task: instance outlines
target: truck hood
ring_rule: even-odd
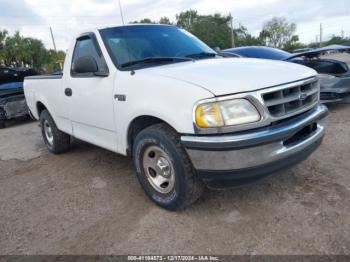
[[[252,91],[296,81],[318,75],[314,70],[303,66],[291,63],[258,59],[242,58],[220,58],[214,59],[198,60],[194,62],[185,62],[150,68],[141,71],[156,75],[171,78],[193,84],[202,87],[217,96]]]

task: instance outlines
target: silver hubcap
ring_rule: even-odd
[[[174,169],[169,157],[160,147],[156,146],[149,146],[145,151],[143,158],[143,167],[146,175],[149,182],[155,190],[159,192],[164,194],[168,193],[173,189],[175,182],[175,174]]]
[[[48,121],[46,119],[44,122],[44,130],[47,142],[52,146],[53,144],[53,138],[52,129]]]

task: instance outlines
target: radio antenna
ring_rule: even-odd
[[[125,25],[123,13],[121,2],[122,1],[118,0],[119,7],[122,21],[123,25]]]

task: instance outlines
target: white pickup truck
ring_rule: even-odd
[[[72,136],[120,154],[132,156],[138,179],[149,198],[161,207],[171,210],[183,208],[197,200],[206,185],[212,188],[232,187],[257,181],[305,159],[320,145],[325,133],[325,121],[328,111],[326,107],[319,104],[319,82],[315,71],[306,67],[290,63],[244,58],[223,58],[191,34],[174,26],[158,25],[129,25],[94,30],[82,34],[75,39],[66,56],[63,74],[26,77],[24,84],[25,96],[32,115],[36,119],[40,120],[43,138],[50,152],[58,154],[68,150]]]

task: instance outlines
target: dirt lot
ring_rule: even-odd
[[[349,64],[350,66],[350,54],[346,53],[337,53],[333,54],[329,54],[322,57],[325,58],[333,59],[345,62]]]
[[[350,105],[332,105],[328,132],[324,144],[310,159],[295,168],[254,187],[225,191],[207,191],[200,201],[185,211],[174,213],[165,211],[153,205],[146,197],[141,189],[135,176],[129,159],[81,142],[76,142],[69,153],[58,156],[50,155],[44,148],[37,122],[16,124],[0,132],[0,254],[200,254],[350,254]]]

